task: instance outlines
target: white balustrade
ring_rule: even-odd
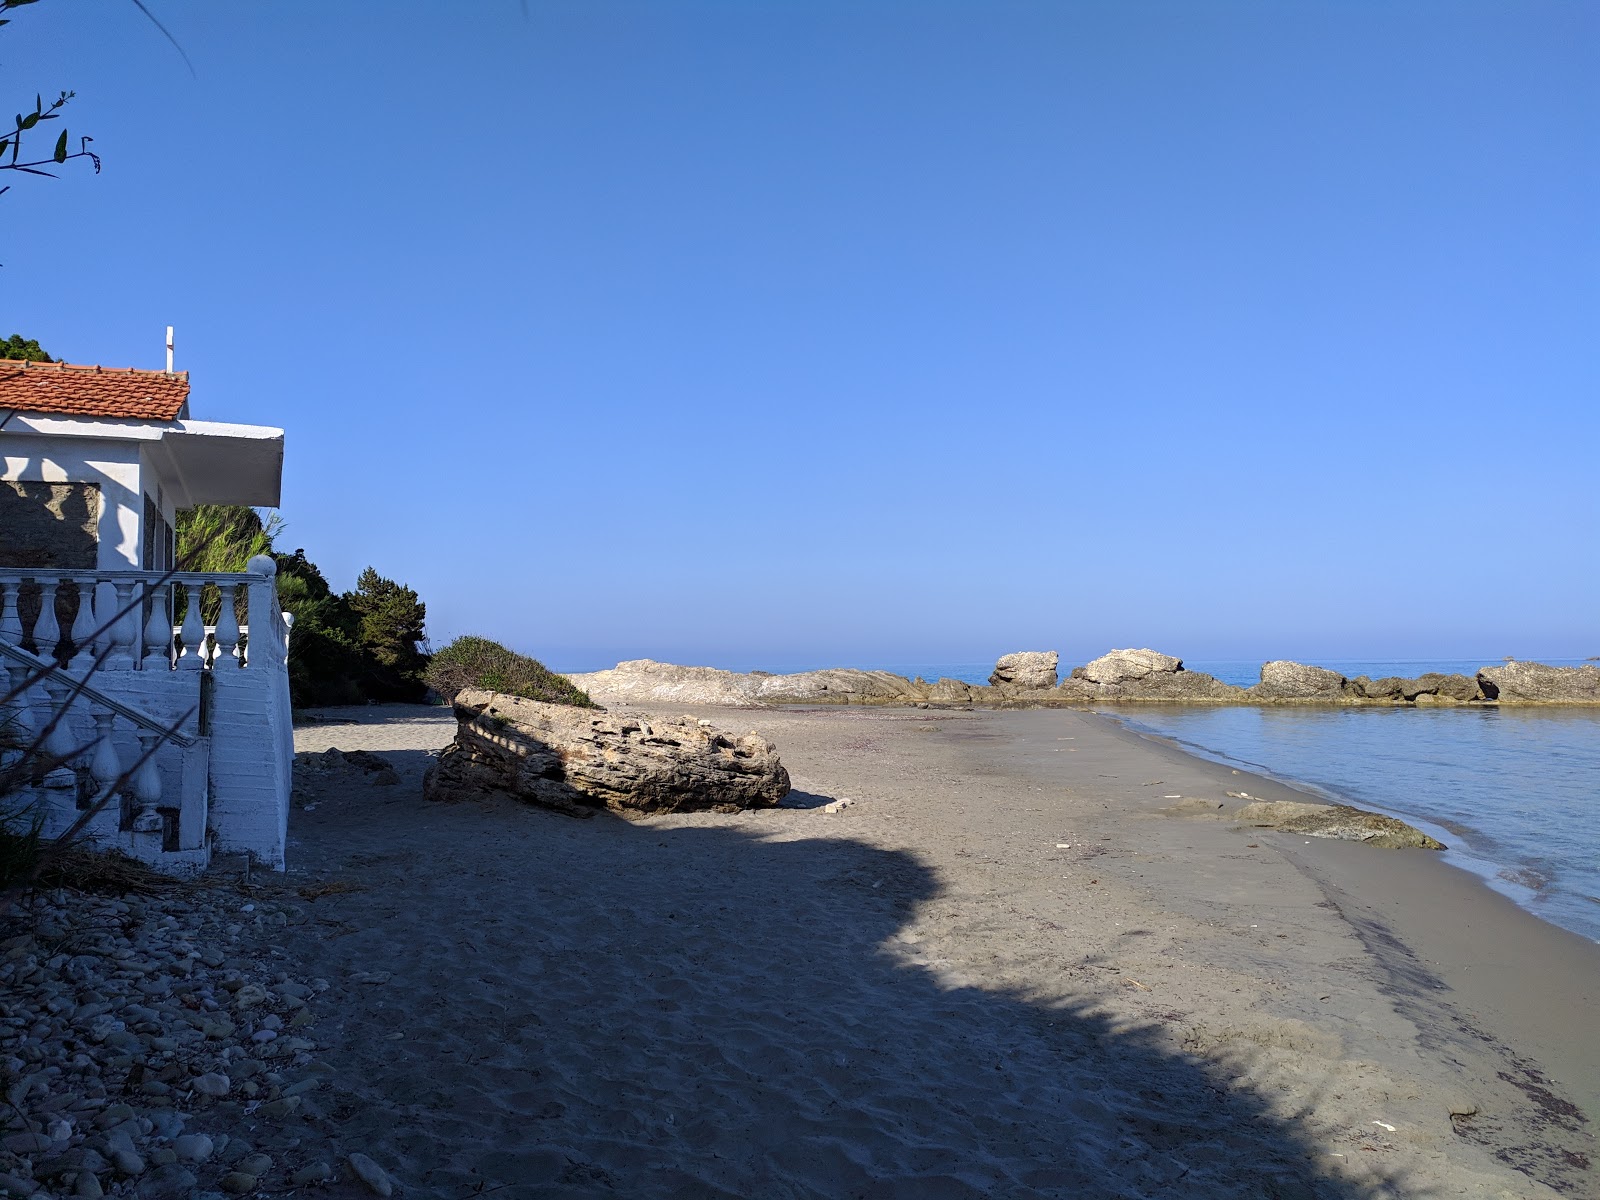
[[[0,567],[0,641],[31,648],[46,660],[67,661],[72,672],[82,674],[98,661],[106,670],[200,670],[225,665],[236,669],[258,663],[281,665],[287,651],[288,622],[277,601],[274,563],[265,555],[251,560],[251,571],[240,573],[167,573],[131,571],[65,571]],[[206,627],[201,600],[212,589],[218,605],[215,629]],[[76,605],[69,629],[64,629],[56,611],[58,602]],[[37,616],[19,601],[25,588],[40,601]],[[240,621],[241,607],[254,621]]]

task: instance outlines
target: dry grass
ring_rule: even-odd
[[[58,852],[50,852],[36,880],[36,886],[46,888],[62,887],[82,892],[112,896],[131,894],[152,895],[170,891],[179,886],[178,881],[136,860],[116,852],[105,852],[74,846]]]
[[[326,896],[358,892],[366,889],[362,885],[343,880],[329,880],[303,886],[297,889],[298,895],[311,902]]]

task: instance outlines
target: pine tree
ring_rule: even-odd
[[[358,644],[372,659],[374,670],[370,690],[376,698],[400,701],[419,701],[426,690],[423,676],[427,663],[425,620],[426,610],[413,589],[381,576],[369,565],[359,576],[356,590],[343,598],[351,611],[359,618]]]

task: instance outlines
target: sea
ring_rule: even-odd
[[[1169,737],[1199,756],[1271,777],[1324,797],[1396,816],[1430,833],[1448,846],[1445,859],[1473,873],[1535,915],[1600,943],[1600,708],[1544,708],[1285,707],[1138,705],[1103,710],[1135,731]],[[1473,675],[1492,660],[1470,661],[1331,661],[1318,663],[1350,677],[1417,676],[1428,671]],[[986,683],[993,663],[872,664],[904,676]],[[1259,682],[1260,661],[1184,662],[1186,667],[1243,687]],[[1550,665],[1577,666],[1580,660],[1548,660]]]

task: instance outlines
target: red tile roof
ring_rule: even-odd
[[[159,371],[54,363],[42,363],[0,359],[0,412],[7,409],[46,414],[160,421],[176,420],[185,407],[189,391],[187,372],[169,374]]]

